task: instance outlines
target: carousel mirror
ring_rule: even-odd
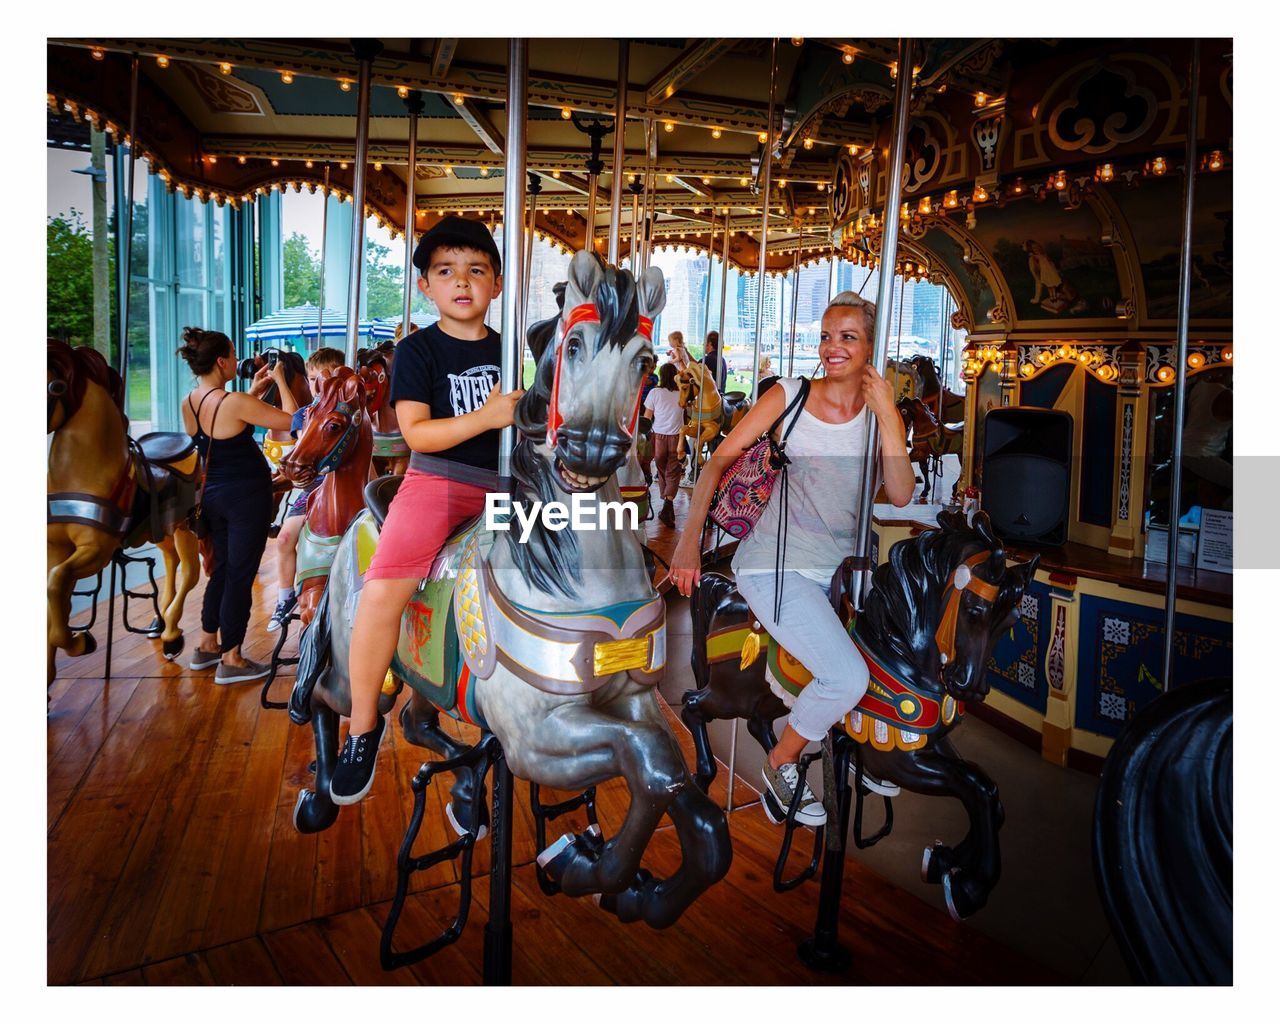
[[[1179,517],[1183,525],[1197,525],[1204,509],[1231,510],[1233,494],[1232,477],[1232,368],[1221,366],[1192,375],[1188,381],[1183,439],[1182,472]],[[1149,421],[1147,497],[1144,526],[1167,526],[1169,521],[1170,476],[1172,472],[1174,396],[1173,387],[1152,390]]]

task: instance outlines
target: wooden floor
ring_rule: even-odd
[[[459,943],[416,967],[386,974],[378,963],[379,935],[395,885],[394,860],[412,802],[408,781],[427,754],[389,730],[371,795],[320,836],[300,836],[291,825],[297,791],[310,785],[311,729],[292,726],[285,712],[260,709],[257,685],[216,687],[209,672],[194,674],[159,657],[158,642],[118,632],[111,682],[105,683],[103,653],[63,662],[50,694],[48,722],[48,982],[52,984],[470,984],[480,982],[482,932],[488,899],[488,841],[477,847],[472,921]],[[514,981],[523,984],[787,984],[820,982],[898,984],[1046,983],[1061,979],[848,860],[840,932],[854,959],[848,973],[831,979],[811,973],[796,959],[795,944],[811,931],[816,910],[817,881],[788,894],[773,893],[770,878],[780,835],[755,805],[737,809],[729,818],[735,858],[729,874],[665,932],[620,923],[587,900],[543,896],[534,877],[535,845],[526,784],[517,781],[514,905]],[[400,948],[419,943],[445,926],[456,908],[458,881],[452,864],[418,875],[400,927]],[[269,547],[245,651],[265,660],[270,646],[263,626],[274,602]],[[658,875],[670,874],[680,858],[675,833],[668,825],[654,837],[644,863]],[[437,791],[430,794],[420,852],[452,839]],[[610,835],[626,812],[626,791],[617,781],[601,788],[601,824]],[[194,592],[184,617],[189,638],[197,630],[201,590]],[[670,721],[693,762],[687,735],[673,714]],[[723,772],[711,795],[724,806]],[[745,801],[755,796],[740,779],[736,792]],[[281,678],[276,696],[283,699],[292,678]],[[475,730],[457,725],[458,736],[473,739]],[[104,607],[95,633],[105,640]]]

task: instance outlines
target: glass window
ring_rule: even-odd
[[[205,242],[206,230],[204,205],[198,201],[177,197],[177,227],[176,248],[178,281],[187,287],[207,285]]]

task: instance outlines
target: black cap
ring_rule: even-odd
[[[463,248],[485,253],[490,259],[495,275],[501,275],[501,256],[490,232],[481,222],[448,215],[422,235],[414,251],[413,264],[422,274],[428,270],[432,253],[439,248]]]

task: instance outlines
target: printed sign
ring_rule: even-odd
[[[1229,573],[1233,572],[1233,512],[1205,509],[1202,515],[1198,556],[1196,564],[1197,568]]]

